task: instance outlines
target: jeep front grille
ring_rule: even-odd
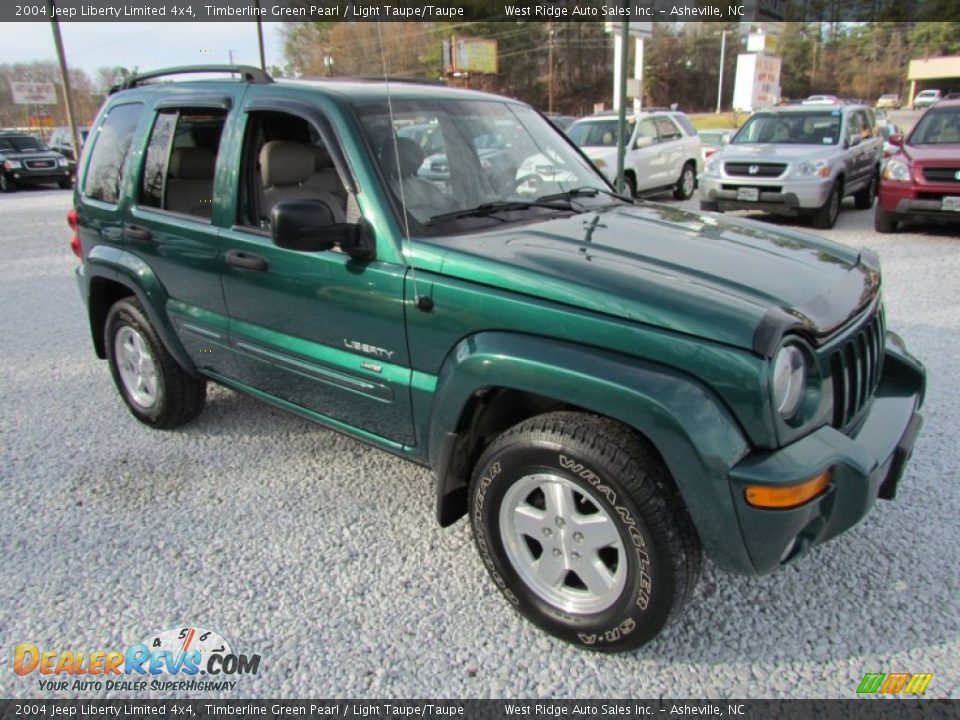
[[[960,182],[960,168],[954,167],[924,167],[922,171],[925,179],[931,182]]]
[[[55,168],[58,163],[54,160],[49,160],[46,159],[42,160],[28,160],[24,161],[26,169],[46,169]]]
[[[726,162],[725,167],[726,175],[735,176],[754,177],[763,178],[780,177],[786,168],[786,164],[773,163]]]
[[[881,376],[884,347],[885,322],[882,307],[869,321],[831,353],[830,362],[834,399],[833,426],[839,429],[845,428],[858,416],[875,392]]]

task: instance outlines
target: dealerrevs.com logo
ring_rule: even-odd
[[[237,681],[233,677],[258,674],[261,658],[259,654],[246,655],[234,653],[225,639],[216,632],[193,626],[182,626],[150,635],[142,641],[123,650],[114,649],[85,651],[42,649],[35,644],[22,643],[15,646],[13,671],[20,676],[38,675],[39,689],[46,691],[68,690],[77,691],[215,691],[236,689]]]

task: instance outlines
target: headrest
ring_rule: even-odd
[[[332,167],[333,165],[331,157],[328,151],[323,146],[313,145],[312,148],[314,159],[314,171],[322,171]]]
[[[208,179],[214,177],[214,172],[216,156],[208,150],[198,147],[187,147],[174,150],[171,154],[169,166],[169,175],[178,179]]]
[[[420,168],[425,157],[422,148],[414,141],[408,138],[396,137],[396,151],[399,155],[401,178],[413,177]],[[395,150],[393,138],[388,138],[381,144],[381,166],[388,177],[395,178],[397,174],[397,157]]]
[[[267,142],[261,149],[259,156],[261,171],[264,187],[269,187],[287,185],[296,185],[309,178],[314,169],[314,156],[309,146],[296,142],[279,140]]]

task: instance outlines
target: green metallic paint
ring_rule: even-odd
[[[85,300],[97,282],[119,282],[136,293],[170,353],[185,367],[200,366],[207,377],[434,469],[453,468],[442,451],[453,447],[471,399],[488,388],[508,388],[544,396],[621,420],[651,439],[674,477],[708,553],[722,567],[749,574],[773,569],[787,545],[799,533],[797,554],[857,521],[873,501],[897,431],[923,400],[924,371],[890,335],[881,392],[852,440],[825,425],[782,448],[769,398],[769,355],[785,331],[821,339],[868,305],[880,292],[876,257],[785,228],[648,204],[435,238],[409,238],[358,126],[351,104],[387,100],[382,84],[343,81],[258,84],[203,82],[149,85],[112,96],[107,105],[141,101],[145,107],[118,206],[82,198],[83,167],[76,197],[85,262],[77,277]],[[235,226],[247,109],[268,109],[272,104],[310,119],[342,147],[341,174],[357,189],[356,202],[376,241],[376,261],[362,264],[335,252],[309,254],[277,249],[264,234]],[[232,99],[217,164],[210,224],[134,206],[152,110],[200,92]],[[827,467],[835,468],[833,487],[825,495],[795,510],[775,512],[745,506],[743,482],[786,483]],[[505,99],[466,91],[392,83],[392,99]],[[256,273],[227,266],[225,252],[240,248],[267,258],[269,272]],[[147,225],[160,242],[154,249],[131,243],[123,235],[123,222]],[[413,297],[433,299],[429,313],[414,307]],[[391,354],[373,358],[363,345]]]
[[[441,447],[443,433],[460,426],[460,411],[475,393],[488,388],[511,388],[559,399],[574,406],[620,420],[646,436],[659,451],[687,503],[693,521],[713,560],[725,568],[745,570],[750,568],[734,517],[725,473],[750,450],[731,416],[713,394],[694,379],[672,370],[594,348],[526,335],[487,331],[462,340],[452,350],[441,371],[429,424],[430,465],[437,467],[439,460],[433,453]]]
[[[761,573],[775,570],[779,565],[781,556],[796,536],[800,535],[800,546],[791,559],[795,559],[807,549],[827,541],[856,524],[871,509],[892,464],[895,451],[914,419],[922,401],[922,394],[917,392],[918,363],[888,341],[882,379],[864,423],[851,438],[828,425],[777,451],[752,453],[730,471],[730,488],[744,538],[756,571]],[[797,508],[786,510],[767,510],[747,505],[744,494],[746,484],[787,485],[808,480],[827,470],[831,470],[831,485],[826,493]]]
[[[82,295],[89,299],[99,281],[107,281],[120,284],[136,296],[151,322],[170,353],[184,368],[193,371],[195,367],[192,354],[188,353],[179,339],[170,316],[164,310],[168,300],[166,292],[149,265],[137,256],[119,248],[104,244],[92,246],[86,257],[82,273],[78,270],[77,279],[81,286]],[[102,328],[92,327],[94,334],[102,332]]]
[[[774,447],[776,441],[767,390],[766,361],[750,352],[563,304],[441,275],[421,271],[416,274],[419,293],[431,295],[435,307],[428,314],[411,308],[406,315],[412,368],[437,375],[457,342],[478,332],[497,330],[551,338],[632,357],[665,368],[671,368],[696,378],[719,396],[732,415],[737,426],[757,446]],[[406,297],[413,296],[413,279],[408,275]]]

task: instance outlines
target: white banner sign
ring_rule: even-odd
[[[14,104],[41,105],[57,105],[57,99],[54,85],[52,83],[32,82],[9,82],[13,96]]]

